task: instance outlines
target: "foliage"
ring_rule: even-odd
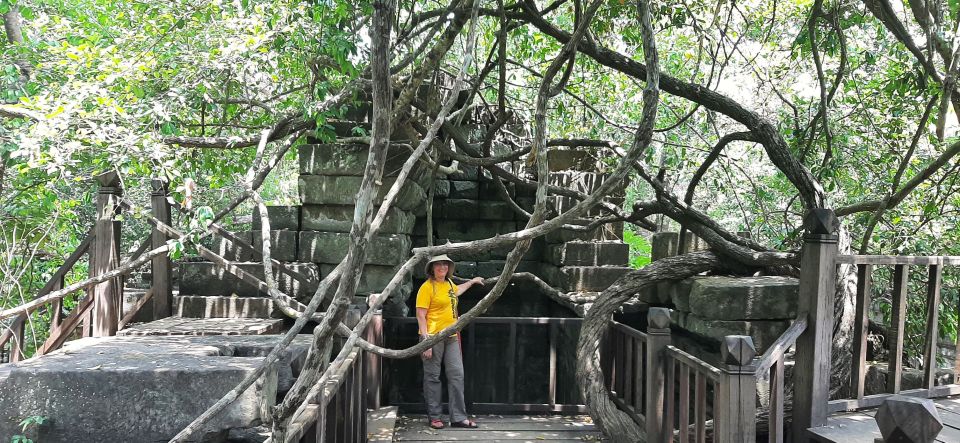
[[[150,177],[169,178],[176,200],[185,201],[194,182],[193,207],[205,207],[197,224],[242,191],[237,177],[253,162],[254,149],[192,149],[164,142],[165,136],[251,137],[288,114],[317,122],[317,138],[330,139],[332,121],[346,115],[349,107],[320,112],[316,106],[363,72],[368,60],[367,22],[371,1],[319,0],[292,3],[272,0],[135,2],[96,0],[19,0],[24,43],[0,45],[0,98],[43,117],[38,121],[5,118],[0,125],[0,277],[0,306],[12,306],[31,298],[83,238],[93,221],[94,175],[113,170],[123,176],[126,195],[137,206],[125,220],[124,251],[135,248],[148,226],[134,214],[147,205]],[[825,1],[810,34],[811,1],[704,2],[654,3],[656,35],[664,75],[722,93],[736,104],[771,122],[790,150],[826,188],[831,208],[885,197],[916,176],[952,142],[960,124],[948,124],[946,141],[933,134],[937,113],[923,117],[927,103],[936,103],[941,92],[910,52],[864,7]],[[734,142],[727,146],[697,186],[691,204],[729,231],[749,231],[757,242],[785,251],[799,247],[802,204],[794,187],[758,143]],[[960,254],[960,201],[958,164],[954,159],[878,219],[876,229],[867,232],[873,215],[867,211],[844,218],[857,250],[865,238],[868,252],[880,254]],[[643,82],[578,55],[564,92],[551,100],[547,122],[550,138],[591,138],[626,146],[640,117]],[[683,97],[663,93],[654,144],[646,151],[645,164],[663,175],[667,188],[682,198],[693,175],[722,136],[743,129],[742,122]],[[563,45],[529,24],[517,23],[508,33],[503,98],[519,123],[509,130],[525,145],[541,73]],[[591,28],[591,39],[636,61],[643,57],[633,3],[607,1]],[[398,4],[397,31],[410,37],[394,49],[394,64],[408,57],[413,61],[397,75],[398,86],[421,63],[434,34],[417,32],[440,27],[444,22],[413,23],[415,14],[447,7],[447,2],[402,0]],[[267,200],[295,203],[297,158],[294,148],[264,188]],[[495,56],[501,22],[496,15],[480,17],[481,35],[473,75]],[[627,227],[632,267],[648,264],[649,246],[638,227]],[[956,291],[945,289],[941,323],[944,336],[956,335]],[[477,103],[496,104],[500,97],[498,68],[477,85]],[[574,28],[574,2],[562,2],[546,19],[564,31]],[[822,61],[823,86],[837,89],[826,108],[826,126],[820,117],[821,85],[813,54]],[[654,196],[646,182],[634,178],[625,207]],[[455,71],[463,53],[462,41],[445,56],[441,69]],[[616,149],[591,149],[601,166],[615,163]],[[31,320],[32,329],[43,330],[50,313],[38,312]],[[927,35],[913,19],[906,22],[913,36]],[[84,261],[68,279],[68,283],[87,275]],[[957,276],[944,274],[944,288],[957,288]],[[26,81],[17,65],[23,61],[33,69]],[[172,255],[178,258],[192,252],[178,243]],[[911,315],[908,327],[918,330],[922,316]],[[663,217],[654,223],[666,229],[677,229]],[[949,10],[945,22],[955,22],[957,11]],[[226,220],[228,227],[244,225],[241,220]],[[239,208],[237,214],[250,214],[250,205]],[[42,342],[42,335],[31,335],[29,342]]]
[[[22,434],[13,435],[11,439],[11,443],[32,443],[36,442],[27,435],[36,435],[38,428],[46,422],[46,417],[42,416],[29,416],[20,422]]]

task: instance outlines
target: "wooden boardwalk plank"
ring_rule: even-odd
[[[528,441],[532,442],[553,441],[569,442],[600,441],[601,435],[589,416],[560,416],[538,415],[515,416],[503,415],[484,415],[471,417],[481,426],[476,429],[453,428],[449,427],[439,430],[429,428],[426,417],[422,415],[403,415],[398,419],[394,442],[405,442],[467,441],[476,442],[492,442],[496,441],[511,442]]]
[[[850,413],[845,413],[832,416],[828,419],[828,426],[810,430],[811,438],[818,442],[831,443],[837,442],[852,443],[874,443],[874,438],[881,438],[881,434],[873,417],[876,413],[876,409]],[[944,424],[944,428],[938,436],[936,441],[944,443],[955,443],[960,442],[960,398],[943,398],[934,400],[939,412],[940,417]]]

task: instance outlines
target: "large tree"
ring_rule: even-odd
[[[627,275],[593,300],[578,348],[582,392],[599,426],[609,434],[641,440],[640,427],[608,400],[598,367],[597,342],[611,313],[643,287],[704,272],[796,274],[801,217],[810,208],[833,208],[841,218],[841,248],[862,253],[951,253],[957,243],[957,141],[958,10],[946,2],[712,2],[652,3],[512,0],[274,1],[120,3],[86,0],[1,2],[8,42],[2,48],[4,104],[0,104],[0,215],[6,260],[2,269],[3,316],[13,315],[41,281],[29,271],[45,264],[40,248],[56,256],[80,237],[75,221],[92,218],[87,195],[71,183],[111,169],[121,174],[130,190],[157,175],[166,176],[184,206],[213,206],[214,217],[197,210],[197,217],[230,223],[230,211],[290,198],[290,182],[283,173],[289,149],[309,138],[368,143],[371,151],[346,258],[303,306],[276,290],[266,234],[264,268],[270,291],[298,319],[285,344],[309,321],[318,321],[307,369],[274,414],[274,440],[284,440],[317,380],[327,380],[342,360],[329,358],[333,333],[348,333],[340,323],[362,268],[367,241],[377,232],[388,203],[373,211],[390,137],[409,146],[412,152],[394,192],[417,162],[446,170],[461,165],[481,165],[496,184],[536,188],[537,202],[524,231],[480,241],[419,248],[377,300],[380,304],[425,255],[513,246],[503,273],[483,301],[446,333],[454,333],[497,299],[533,238],[569,224],[599,204],[605,213],[596,223],[626,222],[635,234],[673,226],[703,239],[711,249],[657,262]],[[586,150],[614,178],[590,196],[547,185],[550,149]],[[843,390],[852,322],[853,272],[843,268],[836,285],[835,389]],[[372,127],[345,139],[332,126],[367,100],[373,103]],[[394,358],[416,356],[430,341],[405,350],[381,350],[357,338],[360,322],[344,349],[356,346]],[[572,211],[550,218],[544,204],[551,193],[562,193],[582,201]],[[621,209],[603,197],[629,180],[629,204]],[[490,117],[483,134],[474,134],[462,117],[475,111]],[[502,166],[521,157],[527,160],[524,174]],[[209,419],[233,399],[228,395],[199,420]],[[163,227],[186,243],[197,236]],[[446,87],[423,88],[440,78],[451,80]],[[315,314],[323,299],[335,300],[324,313]],[[940,322],[955,334],[955,317]],[[178,440],[198,428],[199,419]]]

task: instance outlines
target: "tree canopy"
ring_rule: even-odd
[[[259,162],[258,147],[302,144],[306,138],[336,141],[334,125],[370,101],[388,111],[388,125],[355,126],[353,140],[375,145],[391,134],[415,147],[423,139],[445,166],[455,156],[484,157],[529,149],[527,174],[493,173],[500,180],[536,185],[545,171],[536,158],[548,149],[585,151],[610,173],[630,157],[627,205],[608,209],[604,221],[625,221],[637,255],[646,254],[644,236],[653,230],[689,230],[706,241],[717,256],[732,258],[742,272],[790,273],[796,269],[803,213],[814,207],[833,208],[841,219],[844,246],[863,254],[960,254],[958,169],[960,98],[957,93],[960,10],[955,2],[795,0],[646,2],[559,0],[412,0],[382,1],[315,0],[299,2],[269,0],[132,2],[93,0],[0,0],[7,38],[0,46],[0,250],[0,302],[6,308],[27,302],[90,227],[95,174],[118,172],[134,204],[147,205],[150,178],[168,178],[176,200],[219,211],[228,199],[249,194],[247,171]],[[268,203],[296,200],[295,150],[288,151],[258,193]],[[466,113],[480,113],[490,121],[483,143],[467,143],[460,122]],[[956,338],[957,292],[945,291],[941,323],[943,334]],[[378,79],[375,53],[380,38],[387,68]],[[462,68],[466,74],[456,103],[447,98]],[[420,84],[442,84],[438,94],[419,97]],[[689,272],[718,264],[693,256]],[[840,322],[853,321],[839,296]],[[944,286],[956,288],[957,276],[947,272]],[[254,203],[246,202],[236,214],[249,214]],[[543,213],[534,212],[531,227],[544,221]],[[641,23],[645,12],[650,15],[650,34]],[[436,123],[435,141],[427,128]]]

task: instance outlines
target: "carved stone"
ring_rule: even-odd
[[[880,407],[875,417],[885,443],[929,443],[933,442],[942,429],[943,425],[933,401],[929,399],[924,399],[895,395],[885,400]]]
[[[807,234],[818,235],[826,235],[835,234],[839,227],[839,221],[833,211],[829,209],[824,209],[817,208],[809,210],[804,218],[803,226]]]
[[[671,322],[670,315],[670,310],[665,308],[650,308],[648,312],[648,324],[651,329],[664,329],[669,328]]]
[[[721,343],[721,356],[724,363],[731,365],[744,366],[749,364],[756,355],[757,352],[751,337],[742,335],[725,336]]]

